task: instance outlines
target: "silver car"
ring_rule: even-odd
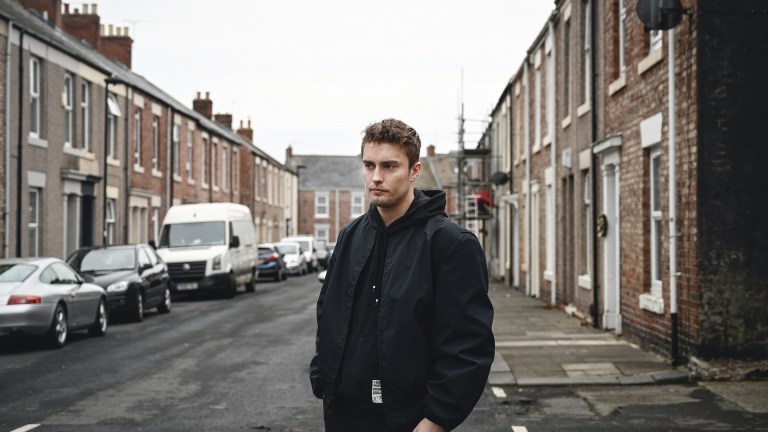
[[[107,297],[104,289],[97,285],[85,282],[81,276],[62,260],[55,258],[20,258],[0,260],[0,334],[19,334],[42,336],[49,345],[57,348],[65,345],[69,332],[85,328],[93,336],[102,336],[106,333],[108,320]]]

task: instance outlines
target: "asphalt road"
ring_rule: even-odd
[[[311,395],[307,373],[308,363],[314,349],[315,303],[320,286],[315,273],[278,282],[260,282],[254,294],[239,293],[234,299],[192,299],[175,301],[171,315],[148,313],[143,323],[112,322],[104,338],[90,338],[86,332],[74,333],[69,344],[61,350],[50,350],[28,341],[0,336],[0,432],[82,431],[86,432],[161,431],[266,431],[277,432],[322,431],[321,403]],[[633,431],[768,430],[768,413],[745,410],[699,385],[670,385],[605,387],[544,387],[488,386],[474,411],[456,432]]]

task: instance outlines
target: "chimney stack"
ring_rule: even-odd
[[[86,42],[96,49],[100,51],[100,30],[102,26],[100,23],[100,17],[95,14],[95,6],[89,14],[89,9],[87,4],[83,4],[82,15],[78,8],[74,8],[72,13],[70,13],[68,4],[65,4],[64,13],[62,20],[62,29],[73,36]]]
[[[430,144],[427,148],[427,156],[430,157],[434,157],[435,155],[435,145]]]
[[[219,124],[223,126],[229,130],[232,130],[232,114],[224,113],[214,114],[214,121]]]
[[[241,119],[239,128],[236,133],[250,143],[253,143],[253,130],[251,126],[251,120],[249,119],[247,123],[247,127],[243,127],[243,122]]]
[[[24,8],[36,11],[41,15],[46,18],[57,28],[62,28],[62,0],[20,0],[19,2]]]
[[[193,101],[193,110],[205,117],[207,119],[211,119],[213,114],[212,106],[212,102],[209,96],[209,92],[205,92],[205,99],[202,99],[200,92],[197,92],[197,97]]]
[[[286,164],[288,164],[293,157],[292,147],[289,145],[286,149]]]

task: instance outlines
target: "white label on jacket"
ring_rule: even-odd
[[[376,404],[380,404],[383,403],[381,388],[381,381],[379,380],[372,380],[372,402]]]

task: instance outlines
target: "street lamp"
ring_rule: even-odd
[[[108,203],[107,194],[108,172],[109,137],[109,122],[111,109],[109,105],[109,85],[126,85],[128,83],[117,77],[105,77],[104,116],[104,135],[103,178],[103,228],[102,245],[106,246],[108,238],[107,223],[107,211]],[[114,130],[112,134],[116,134]]]

